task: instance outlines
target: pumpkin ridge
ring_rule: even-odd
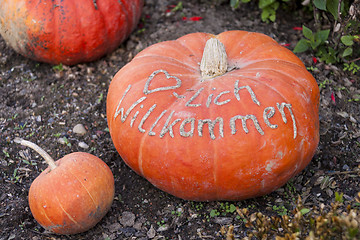
[[[178,64],[183,66],[181,67],[185,66],[184,67],[193,69],[193,70],[197,71],[198,68],[195,67],[191,65],[186,64],[177,59],[165,56],[157,55],[154,54],[152,55],[139,56],[133,59],[136,60],[134,59],[139,60],[137,59],[142,60],[144,58],[148,58],[146,57],[152,58],[150,57],[156,58],[157,62],[159,62],[157,58],[164,59],[164,63],[170,63],[169,61],[165,61],[165,59],[169,59],[176,62]],[[150,61],[149,63],[151,63]],[[173,65],[175,65],[174,63]]]
[[[284,97],[282,93],[281,93],[276,89],[271,86],[265,82],[261,81],[261,79],[258,79],[254,77],[241,75],[237,75],[240,76],[241,76],[255,82],[259,83],[264,86],[272,90],[278,94],[284,101],[289,102],[287,98]]]
[[[137,28],[138,24],[133,24],[137,22],[137,18],[138,20],[141,16],[141,13],[136,11],[136,6],[140,6],[141,5],[140,0],[136,0],[137,4],[135,5],[136,4],[131,4],[132,8],[133,8],[132,10],[133,16],[132,23],[131,25],[134,27],[130,28],[129,27],[129,31],[128,35],[129,34],[136,28]],[[130,26],[130,24],[128,25]]]
[[[252,62],[250,63],[256,62],[256,58],[254,61],[252,58],[253,55],[259,51],[264,49],[265,47],[265,51],[268,51],[268,48],[273,48],[269,46],[277,46],[278,44],[278,43],[271,41],[273,42],[265,42],[260,45],[258,45],[255,47],[253,47],[253,48],[243,52],[241,56],[242,57],[237,59],[241,61],[246,66],[247,66],[246,62]],[[229,56],[229,61],[234,61],[235,59]],[[244,68],[244,66],[241,67]]]
[[[43,203],[39,201],[36,201],[35,205],[36,207],[36,209],[41,209],[41,211],[49,222],[52,223],[50,224],[54,226],[56,225],[49,217],[46,210],[48,209],[46,208],[41,207],[43,206],[39,206]],[[39,180],[35,180],[31,185],[29,192],[29,196],[30,194],[30,190],[35,189],[37,191],[39,190],[37,189],[41,189],[37,186],[41,183],[40,182]],[[29,201],[29,205],[31,205],[32,207],[32,205]],[[38,195],[37,192],[36,195]],[[41,176],[40,174],[39,177]],[[46,225],[48,225],[47,223]]]
[[[219,161],[218,152],[218,148],[214,141],[211,141],[211,145],[213,149],[213,175],[215,190],[215,194],[217,199],[219,199],[219,192],[218,175],[218,164],[219,166],[218,159]],[[214,119],[214,115],[216,116],[216,114],[212,114],[214,110],[211,110],[214,108],[209,108],[209,113],[210,119]],[[209,87],[207,88],[208,90],[209,93],[211,91],[209,91],[212,87],[212,83],[213,85],[214,81],[210,81]]]
[[[182,40],[181,42],[182,38],[178,38],[178,39],[173,40],[179,43],[179,44],[185,48],[190,52],[191,52],[193,56],[198,57],[199,57],[199,61],[200,59],[199,64],[201,60],[201,58],[203,56],[198,56],[198,54],[197,54],[193,51],[185,44],[184,43]],[[204,47],[206,42],[205,40],[204,44],[203,48]],[[213,34],[209,34],[207,35],[211,35]],[[196,34],[195,32],[194,34]]]
[[[250,35],[254,33],[251,32],[247,32],[247,33],[242,36],[242,37],[237,39],[237,42],[239,45],[245,41],[246,41],[246,38]],[[221,33],[216,37],[220,38],[226,34],[227,34],[240,31],[241,32],[240,30],[235,30],[233,31],[229,31],[229,33]],[[234,51],[236,50],[231,50],[233,49],[231,47],[229,51],[224,43],[226,52],[228,55],[228,56],[233,54],[233,51]]]
[[[257,52],[262,51],[265,49],[265,51],[270,51],[268,50],[273,48],[271,47],[274,47],[278,45],[278,43],[274,42],[264,42],[266,43],[262,43],[262,44],[255,47],[249,51],[243,53],[247,55],[246,56],[242,58],[247,59],[252,59],[253,56],[256,55]],[[252,60],[252,62],[256,61],[257,60]],[[262,62],[262,59],[261,60]]]
[[[147,134],[143,134],[143,136],[141,138],[139,146],[138,163],[138,167],[139,171],[143,177],[144,175],[143,168],[142,163],[143,165],[142,161],[143,161],[142,157],[143,149],[146,145],[144,145],[146,138],[149,135]]]
[[[83,38],[79,38],[81,39],[81,45],[80,43],[81,49],[81,53],[82,51],[85,56],[86,59],[89,53],[87,50],[87,46],[86,48],[87,43]],[[76,18],[77,29],[80,35],[81,36],[82,36],[84,31],[83,27],[82,22],[79,18]],[[75,10],[75,14],[78,15],[79,11],[78,6],[78,1],[73,1],[72,3],[76,6],[72,8]],[[80,57],[83,58],[83,55]]]
[[[253,78],[255,77],[243,76],[244,77],[245,77],[261,84],[264,86],[268,87],[269,88],[273,91],[275,92],[285,100],[285,102],[289,102],[287,98],[280,92],[275,88],[272,87],[267,84],[266,84],[259,79]],[[313,111],[308,114],[312,116],[312,117],[317,115],[316,114],[315,109],[311,108],[312,110]],[[304,159],[303,159],[300,165],[303,164]],[[302,106],[299,100],[299,105]],[[298,130],[298,135],[300,135]]]
[[[191,68],[199,63],[199,59],[185,46],[180,42],[176,41],[166,41],[161,43],[157,43],[143,50],[137,55],[133,58],[136,58],[144,56],[153,54],[153,55],[171,58],[179,58],[179,56],[181,56],[185,59],[178,60],[181,62],[185,62],[186,61]],[[166,51],[165,55],[164,51]]]
[[[265,52],[270,52],[269,49],[273,50],[277,48],[278,48],[282,49],[283,47],[278,44],[278,43],[274,41],[275,42],[267,42],[260,45],[250,50],[251,51],[244,52],[241,58],[234,59],[229,57],[232,61],[241,62],[242,67],[241,68],[247,67],[249,65],[248,62],[250,62],[250,64],[254,64],[254,63],[264,61],[264,58],[258,59],[253,59],[254,55],[258,55],[256,54],[261,51]],[[292,63],[296,65],[303,66],[302,62],[301,61],[297,63],[293,61],[289,60],[285,60],[280,58],[268,58],[265,60],[274,60],[278,61],[282,60],[283,61]],[[296,54],[292,56],[296,57]]]
[[[61,18],[61,13],[56,9],[60,9],[60,7],[61,2],[59,3],[59,7],[53,8],[52,17],[53,15],[54,21],[53,23],[55,31],[52,32],[54,32],[53,35],[52,33],[55,44],[59,47],[55,47],[54,51],[50,51],[50,58],[53,59],[57,59],[54,61],[58,62],[57,56],[61,55],[61,50],[60,52],[61,45],[59,29],[60,29],[61,21],[59,21],[60,16]]]
[[[78,177],[77,175],[73,174],[72,170],[71,172],[71,167],[69,171],[68,169],[68,171],[71,175],[75,177],[75,178],[85,190],[88,194],[92,201],[94,205],[94,208],[96,211],[97,205],[93,197],[90,193],[86,187]]]
[[[315,84],[311,84],[311,82],[305,80],[305,75],[312,75],[302,67],[298,65],[288,61],[280,60],[275,60],[281,63],[283,63],[291,65],[291,67],[296,68],[298,68],[300,72],[301,71],[304,76],[304,80],[300,82],[300,81],[297,80],[301,78],[296,78],[291,75],[287,73],[283,73],[280,69],[275,68],[257,67],[255,67],[251,66],[260,63],[265,63],[268,61],[273,61],[273,59],[267,59],[265,60],[255,62],[250,65],[246,66],[251,69],[247,69],[249,70],[256,69],[263,70],[271,70],[280,74],[282,74],[292,78],[294,80],[299,84],[303,86],[306,90],[307,89],[311,86],[304,86],[303,84],[307,83],[310,85],[315,85]],[[245,70],[244,67],[243,70]],[[314,82],[316,83],[316,81]]]
[[[82,227],[81,224],[80,224],[73,218],[72,217],[64,208],[61,203],[58,197],[56,196],[58,195],[54,195],[54,196],[56,199],[59,205],[59,206],[62,210],[72,222],[76,224],[77,226],[81,228]]]
[[[271,72],[275,72],[276,73],[280,75],[285,76],[292,79],[298,86],[311,96],[308,91],[308,88],[307,88],[298,82],[297,79],[290,75],[286,74],[284,74],[281,72],[271,68],[254,68],[250,69],[245,69],[247,70],[242,69],[240,74],[243,75],[245,75],[247,78],[247,74],[259,72],[256,70],[268,71],[270,72],[269,75],[271,75]],[[283,83],[287,84],[288,82],[283,80],[280,78]],[[277,81],[280,79],[276,78]],[[291,85],[287,85],[290,87],[291,87]],[[259,79],[260,81],[262,80],[260,79]]]
[[[31,49],[30,52],[31,55],[33,55],[34,49],[32,45],[33,45],[29,38],[28,30],[28,26],[25,23],[27,22],[25,21],[24,25],[26,25],[26,29],[25,32],[26,38],[27,38],[22,50],[20,51],[22,52],[26,50],[24,49]],[[34,8],[38,7],[39,3],[40,5],[40,0],[39,0],[35,3],[31,4],[31,6],[26,12],[27,13],[28,13],[26,17],[31,16],[32,18],[33,13],[32,13]],[[28,1],[24,3],[27,9],[30,3]],[[15,3],[13,4],[17,4],[19,3]],[[14,1],[9,1],[12,2]],[[15,42],[17,41],[12,41]]]
[[[269,69],[264,68],[264,69],[276,72],[277,73],[290,78],[294,80],[294,84],[295,83],[303,89],[307,93],[310,98],[310,102],[311,100],[315,101],[313,100],[315,99],[311,99],[312,95],[311,92],[309,92],[310,87],[306,87],[301,84],[297,81],[297,78],[295,78],[290,75],[288,75],[274,69],[267,68]],[[316,107],[312,105],[314,107],[311,107],[313,117],[314,116],[316,115]],[[260,82],[264,84],[264,82],[259,79],[253,77],[250,79],[253,79],[255,81]],[[249,72],[256,68],[251,68],[253,69],[248,69]],[[247,77],[251,77],[252,76],[248,76],[244,75]],[[282,82],[287,83],[286,81],[282,81]],[[259,68],[259,70],[264,70],[260,68]],[[246,72],[242,72],[240,73],[245,73],[246,75]],[[314,100],[318,101],[318,99],[316,99]],[[291,85],[288,86],[291,87]]]
[[[253,77],[247,76],[243,76],[241,77],[247,78],[255,82],[259,83],[264,86],[278,94],[284,101],[285,102],[290,102],[283,94],[276,89],[277,88],[272,87],[265,82],[265,83],[259,79]]]
[[[109,33],[109,28],[108,21],[106,21],[106,18],[101,10],[97,9],[96,11],[98,11],[100,16],[101,16],[100,18],[103,26],[104,26],[103,30],[103,34],[106,35],[108,31]],[[105,48],[105,54],[109,53],[112,47],[112,45],[108,38],[103,38],[103,40],[105,40],[102,45],[101,48]],[[128,24],[125,24],[125,28],[127,29],[128,28]],[[127,16],[127,13],[126,14]]]
[[[127,36],[129,36],[133,30],[137,27],[137,24],[133,24],[137,22],[137,19],[141,16],[136,16],[137,12],[133,12],[133,19],[130,18],[129,15],[130,14],[123,1],[124,0],[118,0],[118,2],[122,11],[124,12],[126,21],[125,22],[125,31]],[[140,6],[141,4],[138,0],[136,6]],[[125,40],[125,36],[123,36],[121,42],[122,42]],[[135,8],[135,6],[136,5],[132,4],[133,8]]]
[[[123,2],[123,0],[118,0],[118,2],[121,6],[122,9],[125,14],[126,22],[125,24],[126,28],[125,30],[127,33],[128,36],[130,34],[132,30],[132,29],[128,27],[135,24],[132,23],[136,22],[135,18],[132,19],[129,17],[129,13],[128,10]],[[134,29],[137,26],[133,26]],[[134,18],[136,14],[133,14],[134,16]]]
[[[265,71],[274,72],[280,75],[285,76],[288,78],[290,78],[299,86],[304,90],[305,90],[310,97],[312,96],[311,91],[309,89],[310,86],[304,86],[303,83],[307,83],[310,81],[302,82],[298,81],[299,78],[294,77],[291,75],[283,72],[277,69],[271,68],[265,68],[261,67],[263,68],[255,68],[247,69],[248,72],[250,72],[254,70],[258,70]],[[244,69],[242,73],[246,73]],[[298,69],[301,70],[303,69]]]
[[[285,63],[291,65],[295,67],[295,66],[299,68],[300,69],[304,70],[304,66],[302,66],[298,64],[291,61],[283,60],[285,59],[271,58],[265,58],[267,59],[263,59],[248,61],[250,62],[249,64],[245,64],[240,68],[238,69],[251,68],[252,65],[257,65],[255,64],[263,63],[269,61],[276,61],[280,63]]]

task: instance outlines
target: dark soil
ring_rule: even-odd
[[[302,33],[292,27],[311,26],[311,22],[299,14],[289,14],[289,10],[278,11],[276,23],[262,23],[257,5],[252,4],[242,5],[241,9],[231,10],[228,0],[221,4],[208,1],[183,1],[183,9],[175,12],[168,11],[179,1],[166,1],[146,0],[141,23],[128,40],[113,53],[95,62],[59,69],[47,64],[36,62],[25,58],[16,53],[0,38],[0,168],[0,239],[176,239],[222,239],[221,226],[234,225],[235,238],[244,238],[248,230],[235,211],[228,206],[232,205],[269,215],[280,215],[290,213],[295,207],[295,200],[300,195],[308,208],[322,204],[328,205],[334,201],[336,192],[344,193],[344,203],[354,206],[355,196],[360,190],[359,180],[360,146],[360,76],[343,71],[343,65],[326,65],[320,62],[315,63],[310,53],[298,55],[316,78],[321,91],[320,108],[320,142],[317,152],[309,166],[299,175],[290,180],[286,185],[275,192],[263,197],[237,202],[199,202],[185,201],[174,197],[157,189],[125,165],[113,146],[107,127],[105,106],[107,90],[113,75],[141,50],[157,42],[175,39],[185,34],[199,31],[217,34],[224,31],[237,29],[265,33],[292,50]],[[27,197],[30,184],[46,166],[42,159],[32,151],[12,142],[15,137],[21,137],[36,143],[43,147],[53,158],[58,159],[71,152],[84,151],[96,155],[109,165],[114,175],[116,189],[114,202],[110,211],[96,226],[87,232],[72,236],[59,236],[48,233],[34,220],[29,209]],[[83,124],[86,129],[86,135],[79,135],[73,132],[73,127],[77,124]],[[194,16],[204,17],[200,21],[182,20]]]

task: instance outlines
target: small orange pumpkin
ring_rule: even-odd
[[[65,156],[56,162],[43,150],[38,146],[33,143],[16,137],[15,142],[31,148],[38,152],[46,161],[50,165],[33,182],[30,187],[28,199],[31,212],[38,223],[48,231],[58,234],[74,234],[84,232],[96,225],[105,215],[111,207],[114,196],[114,180],[113,175],[109,167],[101,160],[92,154],[81,152],[72,153]]]
[[[93,61],[114,50],[128,37],[137,24],[141,15],[143,1],[141,0],[66,0],[45,1],[37,0],[0,0],[0,33],[7,43],[15,50],[19,53],[25,56],[38,61],[56,64],[62,63],[68,65]]]
[[[239,200],[263,195],[273,191],[281,186],[307,166],[314,154],[319,141],[319,121],[318,117],[319,91],[316,81],[303,64],[291,51],[281,46],[268,36],[262,34],[243,31],[228,31],[215,36],[207,33],[195,33],[184,36],[176,40],[159,43],[149,47],[141,52],[115,75],[109,88],[107,100],[107,117],[110,133],[115,146],[124,161],[133,169],[157,187],[180,198],[195,200]]]

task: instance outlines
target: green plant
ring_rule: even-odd
[[[338,194],[335,198],[335,202],[331,203],[330,208],[325,207],[324,205],[316,206],[310,209],[303,206],[301,198],[299,197],[294,211],[289,211],[285,214],[280,216],[269,216],[259,212],[252,213],[246,208],[243,209],[237,208],[237,212],[242,220],[244,218],[245,225],[250,231],[247,232],[247,239],[275,239],[279,240],[298,239],[305,239],[309,240],[314,239],[360,239],[360,233],[359,229],[360,219],[360,213],[359,209],[350,207],[351,205],[344,207],[342,200],[342,194]],[[355,201],[360,201],[357,197]],[[360,193],[358,193],[358,197],[360,197]],[[222,232],[223,236],[226,232]]]
[[[65,137],[62,138],[63,143],[69,147],[71,147],[72,146],[68,139]]]
[[[21,123],[14,127],[15,130],[24,130],[26,128],[27,124],[27,122],[23,123]]]
[[[59,133],[54,133],[53,136],[58,138],[58,137],[62,136],[61,135],[60,131]]]
[[[31,165],[35,166],[38,164],[36,162],[25,160],[27,159],[24,159],[21,161],[28,165]]]
[[[4,149],[2,150],[4,154],[7,158],[10,158],[10,154]]]
[[[353,35],[345,35],[340,38],[341,41],[346,47],[342,53],[342,57],[346,57],[352,55],[353,51],[353,47],[355,40],[356,42],[359,38],[359,36],[357,35],[351,36]]]
[[[267,22],[272,21],[270,22],[275,22],[276,18],[276,11],[277,11],[279,7],[281,2],[287,2],[290,0],[281,0],[283,1],[275,0],[260,0],[259,3],[259,7],[262,11],[261,16],[262,21]]]
[[[269,23],[271,20],[271,22],[275,22],[276,18],[276,12],[282,2],[288,2],[291,0],[259,0],[258,2],[258,6],[261,10],[262,11],[261,16],[262,21],[265,22]],[[251,1],[252,0],[230,0],[230,5],[233,9],[237,9],[240,5],[242,3],[247,3]]]
[[[55,71],[62,72],[64,69],[63,64],[61,63],[57,65],[55,65],[51,68]]]
[[[348,102],[359,102],[360,100],[360,94],[356,94],[352,97],[354,98],[349,99]]]
[[[18,182],[20,178],[20,175],[18,175],[18,168],[15,168],[13,172],[13,174],[11,178],[12,181],[14,181],[14,183]]]
[[[170,212],[172,213],[170,214],[178,216],[179,218],[182,214],[182,212],[180,211],[176,211],[174,210]]]
[[[210,212],[210,217],[215,217],[220,215],[220,212],[216,209],[212,209]]]
[[[12,121],[16,119],[18,117],[18,113],[14,114],[13,116],[10,116],[12,117],[8,119],[8,121]]]
[[[274,210],[278,215],[283,216],[287,214],[288,212],[288,211],[285,206],[281,205],[280,206],[274,205],[273,204],[272,210],[273,208],[273,212]]]
[[[191,205],[193,209],[197,211],[201,211],[204,207],[204,204],[201,202],[191,202]]]
[[[294,47],[294,52],[298,53],[299,52],[303,52],[311,48],[314,50],[325,44],[328,38],[330,31],[331,30],[322,30],[315,32],[305,26],[302,27],[302,32],[305,38],[300,39],[295,48]]]
[[[171,9],[171,12],[175,12],[183,9],[183,5],[182,1],[179,1],[175,7]]]
[[[104,97],[102,92],[101,94],[100,92],[100,94],[97,100],[97,103],[100,104]]]
[[[344,201],[343,197],[343,193],[341,193],[335,192],[335,200],[336,202],[343,203]]]
[[[157,225],[160,227],[165,225],[165,220],[160,220],[162,221],[157,221]]]
[[[349,62],[351,63],[344,63],[343,71],[344,69],[344,71],[348,71],[352,73],[352,74],[356,74],[359,70],[360,72],[360,66],[358,65],[354,62]]]
[[[299,41],[294,49],[295,53],[304,52],[310,49],[318,56],[320,60],[327,63],[346,62],[350,61],[351,62],[359,60],[358,56],[360,53],[358,43],[359,45],[360,31],[359,32],[360,23],[356,16],[356,4],[348,0],[343,1],[337,0],[313,0],[310,7],[313,8],[314,14],[315,26],[316,30],[314,32],[303,25],[303,38]],[[324,31],[323,26],[332,26]],[[352,56],[356,60],[349,60]]]
[[[322,89],[326,87],[330,82],[330,80],[329,79],[325,79],[325,80],[319,83],[319,89]]]

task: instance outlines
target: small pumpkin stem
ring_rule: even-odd
[[[16,137],[14,140],[14,142],[21,144],[21,145],[29,147],[35,151],[44,158],[46,162],[49,166],[51,170],[55,169],[57,166],[55,163],[54,159],[44,150],[37,145],[29,141],[25,140],[21,138]]]
[[[227,59],[227,55],[225,50],[225,46],[216,38],[210,38],[206,43],[203,53],[202,59],[200,64],[200,68],[202,77],[202,79],[207,79],[222,75],[226,73],[227,71],[228,66]]]

